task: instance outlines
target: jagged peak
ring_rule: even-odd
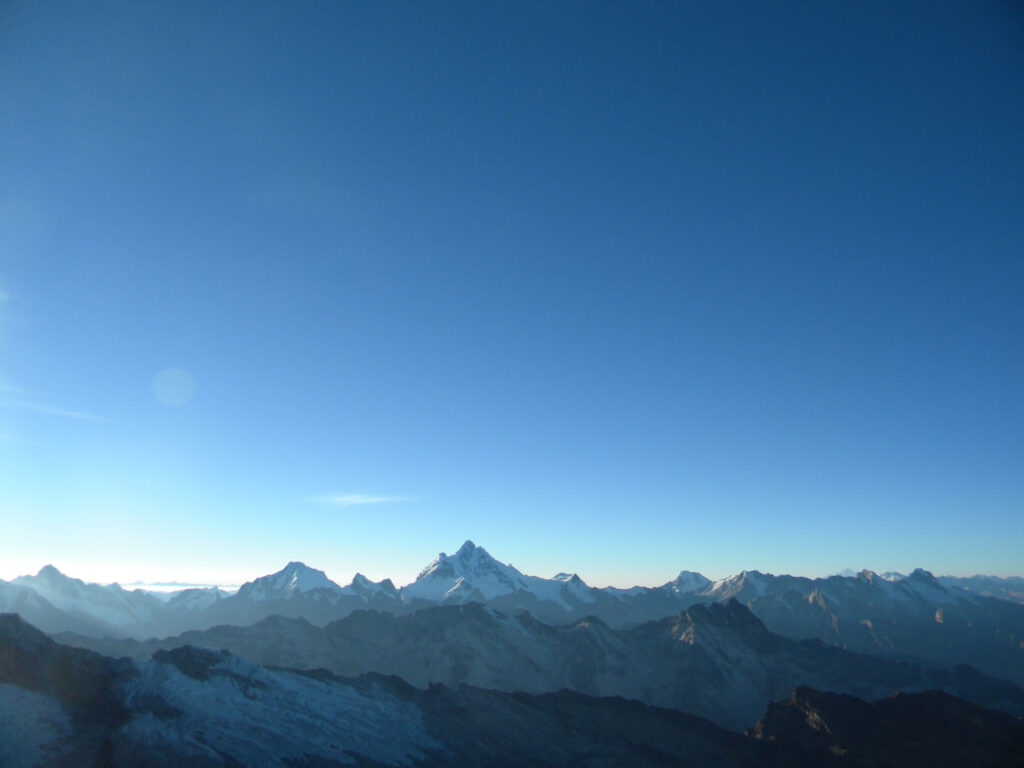
[[[342,591],[359,593],[380,592],[393,593],[396,591],[392,581],[386,578],[376,583],[361,573],[356,573],[353,577],[351,584]]]
[[[449,564],[454,565],[453,561],[461,565],[476,564],[492,564],[498,566],[502,565],[481,546],[476,545],[473,541],[467,539],[459,549],[452,556],[442,552],[426,567],[419,573],[417,580],[438,571],[446,571],[444,565]]]
[[[318,589],[341,590],[339,586],[329,579],[323,571],[308,566],[300,561],[291,561],[281,570],[246,583],[238,591],[237,595],[254,599],[285,597]]]

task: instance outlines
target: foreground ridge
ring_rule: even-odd
[[[345,676],[373,673],[393,674],[423,689],[436,683],[538,693],[567,689],[598,696],[616,695],[694,714],[739,732],[751,726],[768,705],[800,684],[875,699],[896,691],[943,690],[984,706],[1024,716],[1024,691],[1013,684],[987,676],[966,665],[936,670],[919,664],[854,653],[815,641],[797,641],[773,633],[745,606],[735,599],[722,603],[696,604],[682,614],[619,630],[591,617],[562,627],[545,624],[526,612],[510,616],[476,603],[430,607],[402,616],[363,610],[320,628],[300,619],[272,617],[248,627],[225,626],[144,642],[61,635],[60,640],[111,655],[146,660],[157,653],[187,644],[225,650],[259,664],[306,669],[322,669]]]
[[[224,652],[185,646],[160,652],[147,662],[119,661],[56,643],[18,617],[0,614],[0,706],[9,714],[0,753],[4,766],[96,765],[118,768],[153,763],[169,768],[181,766],[336,766],[353,763],[386,766],[564,766],[586,764],[609,766],[777,766],[861,764],[898,764],[915,768],[937,751],[959,764],[1012,765],[1024,747],[1024,733],[1019,720],[973,706],[941,693],[910,694],[872,704],[798,688],[788,703],[773,705],[748,736],[726,731],[700,718],[619,698],[598,698],[568,692],[540,695],[506,693],[467,686],[416,689],[397,678],[372,675],[346,679],[326,673],[263,668]],[[828,738],[802,727],[789,712],[814,713],[829,726]],[[874,718],[887,728],[855,730],[846,723]],[[933,751],[916,753],[904,745],[927,739]],[[844,712],[855,708],[860,720],[844,719]],[[843,763],[837,763],[836,746],[844,750]]]

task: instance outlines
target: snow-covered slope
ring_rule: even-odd
[[[524,595],[540,602],[549,602],[570,610],[576,605],[595,601],[591,589],[575,574],[562,573],[551,579],[525,575],[512,566],[500,563],[484,549],[467,540],[454,555],[439,554],[419,575],[415,581],[401,590],[403,601],[422,600],[434,603],[463,603],[474,600],[484,602],[508,595]]]
[[[529,584],[526,577],[512,566],[502,564],[489,555],[482,547],[475,546],[472,541],[467,540],[454,555],[450,556],[442,552],[427,566],[422,570],[415,581],[401,590],[403,599],[417,598],[434,602],[463,602],[475,595],[485,601],[500,595],[518,591],[529,591]]]
[[[138,674],[125,685],[125,700],[132,718],[116,736],[140,752],[161,752],[171,749],[197,763],[220,761],[225,753],[243,765],[286,766],[351,762],[353,752],[383,765],[412,766],[427,756],[425,751],[440,746],[428,732],[418,707],[379,688],[366,693],[346,684],[263,668],[226,653],[186,647],[157,654],[151,662],[137,663]],[[173,719],[162,715],[167,710],[179,713]],[[154,711],[153,701],[160,701],[160,708]]]
[[[307,566],[303,563],[295,561],[289,563],[280,571],[243,584],[236,593],[237,598],[255,602],[267,600],[291,599],[297,596],[317,590],[325,590],[330,593],[340,593],[341,587],[329,579],[323,571]]]

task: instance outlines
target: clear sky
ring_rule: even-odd
[[[355,571],[408,582],[434,555],[472,539],[529,574],[575,571],[592,584],[663,583],[685,567],[717,578],[744,569],[817,575],[849,567],[1024,574],[1024,11],[1019,3],[641,3],[40,2],[3,0],[0,24],[0,578],[36,570],[47,561],[84,579],[242,581],[302,559],[345,584]]]

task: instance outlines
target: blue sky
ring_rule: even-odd
[[[530,574],[574,570],[593,584],[663,583],[685,567],[716,578],[745,568],[815,575],[850,567],[1024,574],[1024,48],[1024,14],[1015,3],[147,3],[45,4],[12,1],[0,4],[0,523],[0,578],[54,563],[71,574],[102,580],[167,579],[237,582],[301,559],[345,583],[355,571],[406,582],[437,553],[470,538]]]

